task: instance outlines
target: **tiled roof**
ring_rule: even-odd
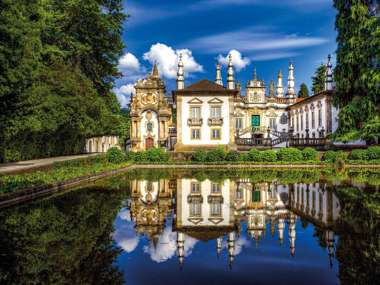
[[[206,80],[201,80],[191,85],[190,85],[183,90],[187,91],[222,91],[226,90],[226,88],[220,85],[205,79]]]

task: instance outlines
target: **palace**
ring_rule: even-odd
[[[154,65],[152,73],[135,84],[136,93],[132,97],[130,106],[131,110],[132,124],[130,138],[130,147],[132,151],[139,151],[148,149],[152,147],[162,147],[179,152],[189,152],[198,149],[210,149],[221,145],[231,150],[244,150],[253,146],[285,147],[291,145],[304,145],[317,146],[326,144],[326,136],[336,130],[338,110],[331,104],[334,85],[332,78],[332,67],[330,55],[328,59],[324,90],[305,99],[296,97],[295,84],[294,65],[290,62],[287,79],[287,87],[283,83],[283,74],[279,70],[276,84],[271,80],[268,88],[263,80],[259,79],[255,68],[252,79],[246,83],[244,93],[240,84],[235,81],[232,59],[230,54],[227,70],[226,86],[223,83],[221,66],[217,63],[215,81],[201,80],[185,87],[185,69],[181,54],[178,59],[178,69],[176,83],[176,89],[172,91],[173,103],[165,94],[165,85],[158,72],[157,66]],[[176,113],[176,121],[173,117],[174,105]]]

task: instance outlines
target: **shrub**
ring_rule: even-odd
[[[368,148],[368,159],[371,160],[380,159],[380,146],[372,146]]]
[[[131,151],[127,151],[125,155],[126,155],[126,160],[129,161],[134,161],[135,159],[135,155],[136,153]]]
[[[262,161],[262,157],[260,151],[254,148],[253,148],[249,151],[248,155],[249,161],[259,162]]]
[[[315,149],[310,147],[306,147],[302,152],[302,153],[304,160],[311,161],[319,160],[319,153]]]
[[[277,160],[277,156],[275,151],[271,150],[265,150],[267,151],[262,151],[260,157],[261,155],[261,161],[268,162],[276,162]]]
[[[223,147],[219,147],[215,149],[208,152],[206,157],[206,161],[209,162],[215,162],[224,161],[226,156],[226,153]]]
[[[363,149],[354,149],[356,150],[352,150],[350,156],[348,157],[352,160],[368,160],[368,151]]]
[[[207,157],[207,152],[203,150],[197,150],[197,151],[193,153],[191,158],[193,161],[200,162],[205,162]]]
[[[338,160],[346,161],[347,157],[348,157],[348,153],[346,153],[342,151],[334,151],[330,150],[326,152],[325,153],[323,156],[323,160],[329,162],[334,162]]]
[[[145,159],[150,162],[166,162],[169,160],[170,156],[168,152],[161,148],[152,148],[148,150],[147,149]]]
[[[112,147],[107,151],[106,155],[108,162],[113,163],[120,163],[124,161],[125,161],[126,158],[124,152],[120,150],[120,149],[116,147]]]
[[[241,153],[240,156],[239,161],[243,161],[247,162],[250,161],[249,153]]]
[[[146,152],[136,152],[133,154],[133,158],[135,162],[141,162],[146,161]]]
[[[229,151],[227,154],[225,159],[228,161],[238,161],[240,160],[240,156],[239,152],[235,151]]]
[[[299,161],[303,160],[302,150],[301,152],[299,149],[293,148],[281,148],[277,153],[277,158],[281,161],[293,162],[294,161]]]

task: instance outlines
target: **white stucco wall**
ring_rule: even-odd
[[[147,129],[147,125],[148,121],[153,123],[153,131],[149,134],[153,137],[154,141],[154,146],[158,146],[159,126],[158,117],[156,112],[149,110],[142,112],[141,127],[141,139],[145,149],[145,139],[148,137],[149,133]],[[147,114],[149,111],[152,115],[152,116],[150,120],[147,119]]]
[[[230,128],[229,130],[230,122],[229,97],[227,96],[184,96],[182,102],[182,126],[182,143],[185,145],[226,145],[230,143]],[[201,135],[200,140],[192,140],[190,128],[199,128],[197,127],[192,127],[188,126],[188,120],[191,116],[190,111],[190,106],[197,106],[201,107],[201,118],[203,119],[203,123],[201,127]],[[223,119],[223,126],[208,126],[208,120],[210,117],[210,106],[218,106],[221,105],[221,116]],[[211,140],[211,128],[221,128],[221,140]],[[202,104],[192,104],[188,102],[195,99],[193,98],[197,98],[203,102]],[[222,101],[222,103],[218,104],[208,102],[216,98]]]

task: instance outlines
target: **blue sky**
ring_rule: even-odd
[[[168,93],[175,87],[175,70],[178,54],[183,53],[186,73],[186,85],[205,78],[215,80],[215,62],[226,63],[225,59],[231,51],[236,68],[235,78],[244,86],[247,80],[252,77],[253,69],[256,65],[258,76],[268,84],[271,79],[276,79],[278,70],[282,70],[286,81],[289,60],[295,64],[296,87],[305,82],[310,87],[313,73],[330,52],[334,57],[336,32],[334,28],[335,12],[331,0],[198,0],[194,1],[186,0],[124,0],[125,12],[131,16],[125,23],[123,37],[126,47],[118,66],[124,76],[116,82],[115,91],[121,104],[125,106],[133,89],[133,84],[137,79],[145,76],[150,70],[153,62],[157,62],[161,73],[166,83]],[[226,71],[225,65],[222,70],[225,83]]]

